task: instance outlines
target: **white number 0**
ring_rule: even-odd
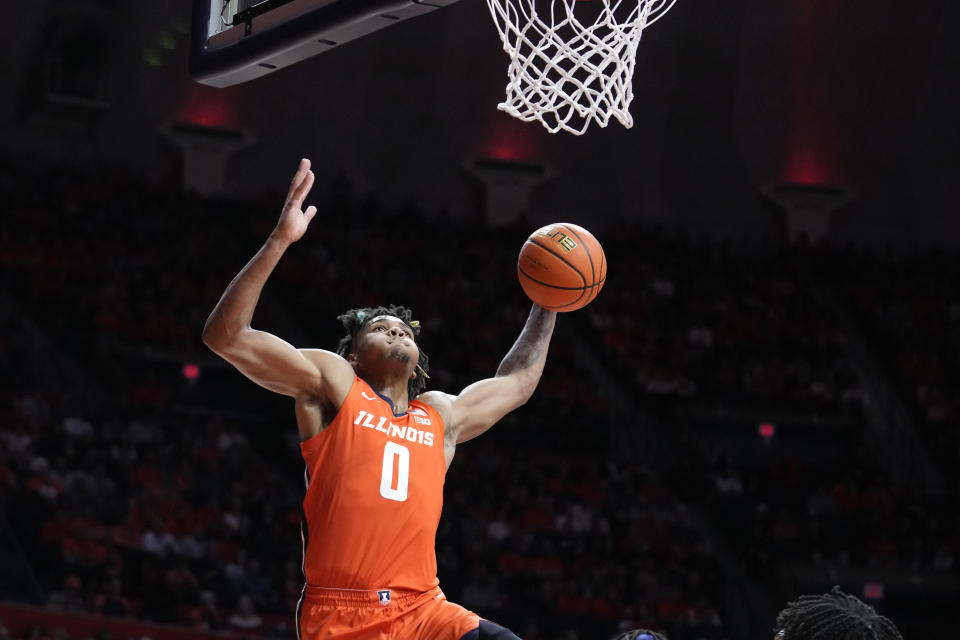
[[[385,498],[402,502],[407,500],[410,460],[409,450],[404,446],[392,441],[389,441],[385,444],[380,489],[380,494]],[[393,487],[394,465],[396,459],[398,465],[396,489]]]

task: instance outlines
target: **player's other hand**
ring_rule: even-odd
[[[318,210],[312,205],[303,210],[303,202],[312,187],[314,180],[314,173],[309,169],[311,165],[309,159],[301,159],[298,169],[292,180],[281,216],[271,237],[290,243],[298,241],[304,234],[310,222]]]

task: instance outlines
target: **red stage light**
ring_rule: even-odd
[[[171,117],[172,121],[202,126],[232,129],[241,128],[243,124],[242,107],[242,91],[238,88],[216,89],[194,83],[185,92],[174,109]]]
[[[865,600],[881,600],[884,596],[884,585],[881,583],[866,583],[863,588],[863,596]]]
[[[830,167],[824,152],[819,152],[810,145],[796,144],[798,145],[788,150],[787,164],[784,171],[786,182],[803,185],[814,185],[831,184],[834,179],[835,170]]]
[[[540,131],[535,131],[527,124],[508,118],[498,116],[480,145],[479,157],[486,157],[508,162],[537,162],[542,155],[540,151],[537,136]]]

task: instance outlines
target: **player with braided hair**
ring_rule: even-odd
[[[891,620],[879,614],[871,607],[856,597],[844,592],[836,585],[830,592],[820,595],[805,595],[790,603],[777,615],[775,640],[902,640],[902,636]]]
[[[879,614],[871,607],[856,597],[842,591],[836,585],[830,592],[820,595],[804,595],[791,602],[777,615],[774,640],[903,640],[902,636],[891,620]],[[645,629],[635,629],[615,635],[611,640],[668,640],[663,634]]]
[[[314,181],[308,160],[302,160],[290,187],[280,219],[264,245],[230,283],[208,319],[203,334],[204,343],[256,383],[272,391],[293,397],[307,484],[303,505],[302,537],[305,584],[297,611],[298,639],[327,640],[354,638],[381,640],[519,640],[512,632],[446,600],[439,586],[434,545],[442,506],[442,487],[458,443],[477,437],[530,398],[542,374],[557,314],[534,305],[520,334],[492,377],[471,384],[455,395],[424,388],[429,362],[417,342],[421,327],[407,307],[392,306],[351,309],[339,317],[347,332],[335,352],[319,349],[298,349],[278,337],[252,328],[251,321],[264,285],[288,247],[303,236],[317,209],[302,204]]]
[[[381,316],[391,316],[399,318],[405,322],[412,332],[415,341],[420,335],[420,322],[412,319],[412,311],[404,306],[390,305],[385,307],[351,309],[336,318],[341,321],[347,333],[339,342],[336,353],[341,356],[346,357],[352,350],[353,342],[364,326],[366,321]],[[420,349],[416,370],[421,375],[412,377],[408,382],[408,397],[415,398],[425,387],[429,369],[429,357]]]

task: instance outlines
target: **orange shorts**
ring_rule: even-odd
[[[479,626],[479,617],[463,607],[447,600],[439,587],[426,592],[402,592],[397,590],[357,591],[323,588],[306,585],[297,613],[299,640],[457,640]]]

